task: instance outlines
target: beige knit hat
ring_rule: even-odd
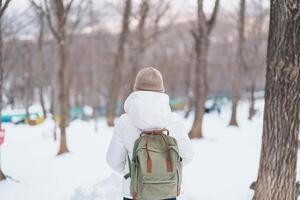
[[[156,69],[152,67],[148,67],[140,70],[137,75],[136,78],[134,86],[134,91],[140,90],[149,91],[161,92],[165,92],[165,90],[161,73]]]

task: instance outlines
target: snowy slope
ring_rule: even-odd
[[[12,125],[6,125],[7,138],[5,143],[2,147],[2,159],[4,172],[13,178],[0,183],[0,200],[114,200],[121,199],[121,177],[113,173],[105,162],[105,154],[111,137],[112,129],[107,127],[103,118],[99,122],[99,130],[96,134],[93,129],[95,123],[78,121],[73,122],[68,130],[69,148],[72,153],[56,158],[58,143],[53,141],[52,132],[53,124],[49,120],[45,124],[35,127],[23,125],[18,126]],[[262,101],[258,102],[260,111],[252,122],[247,121],[247,103],[242,103],[239,108],[239,128],[231,128],[227,126],[229,119],[230,104],[223,109],[221,115],[215,114],[206,115],[204,121],[204,129],[205,139],[193,141],[196,154],[194,161],[184,169],[183,194],[180,199],[185,200],[250,200],[253,193],[248,187],[256,178],[260,150],[262,122]],[[192,123],[192,118],[184,121],[189,128]]]

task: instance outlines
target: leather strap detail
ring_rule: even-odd
[[[167,132],[167,135],[169,135],[169,131],[166,129],[161,129],[163,130],[144,131],[142,132],[140,136],[147,135],[160,135],[162,138],[165,144],[167,155],[166,164],[167,172],[171,172],[173,171],[173,167],[172,164],[170,151],[169,146],[165,138],[164,132]],[[147,163],[147,173],[151,173],[152,171],[152,162],[149,151],[148,146],[148,137],[146,140],[146,145]]]
[[[147,173],[152,173],[152,161],[153,160],[149,159],[147,161]]]
[[[133,200],[136,200],[137,198],[137,193],[135,192],[133,192]]]
[[[151,173],[152,171],[152,162],[149,151],[148,146],[148,137],[146,141],[146,146],[147,160],[147,173]]]
[[[160,129],[162,130],[157,130],[145,131],[141,131],[143,132],[139,135],[141,136],[145,134],[146,135],[155,135],[164,134],[165,131],[166,133],[169,137],[169,130],[167,129]]]

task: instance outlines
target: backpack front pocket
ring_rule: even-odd
[[[146,176],[143,179],[142,186],[141,195],[145,200],[152,199],[150,200],[157,199],[162,199],[173,198],[177,196],[177,181],[175,176],[173,177],[168,176],[164,177],[158,176],[160,177]]]

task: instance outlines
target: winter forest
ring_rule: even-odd
[[[121,115],[128,112],[124,106],[126,99],[132,94],[138,72],[145,67],[153,67],[161,71],[165,92],[169,97],[168,105],[180,118],[185,127],[184,133],[189,137],[195,154],[191,163],[183,167],[182,190],[177,200],[300,200],[300,137],[300,0],[86,0],[0,0],[0,200],[117,200],[123,198],[122,189],[123,176],[114,171],[107,163],[107,153],[115,126],[119,121]]]

